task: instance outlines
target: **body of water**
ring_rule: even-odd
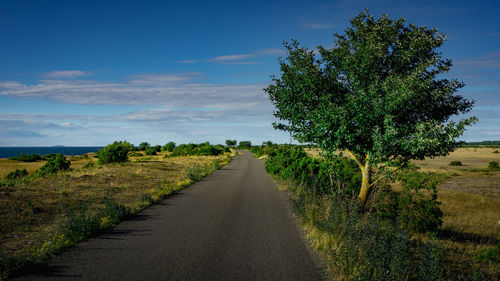
[[[21,153],[26,154],[37,154],[41,155],[55,153],[61,153],[65,155],[81,155],[90,152],[96,152],[104,147],[0,147],[0,158],[6,158],[10,157],[17,156]]]

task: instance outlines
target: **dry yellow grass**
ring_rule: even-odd
[[[320,154],[321,150],[317,148],[306,148],[304,149],[306,153],[310,156],[314,158],[320,158]]]
[[[500,162],[500,154],[492,152],[498,149],[488,148],[459,148],[448,156],[413,162],[424,171],[430,171],[448,174],[450,178],[442,183],[438,187],[440,193],[439,198],[442,203],[441,208],[444,214],[443,221],[443,229],[451,229],[455,232],[460,232],[490,244],[500,241],[500,170],[488,170],[488,163],[492,161]],[[461,161],[464,166],[449,166],[451,161]]]
[[[72,171],[61,173],[56,176],[35,178],[26,183],[18,183],[13,186],[0,188],[0,240],[1,250],[13,255],[26,255],[54,236],[58,230],[58,226],[65,221],[67,210],[79,204],[84,204],[92,208],[101,206],[104,202],[104,198],[111,198],[119,204],[138,210],[147,205],[144,196],[154,199],[158,199],[158,193],[166,188],[176,188],[187,183],[186,178],[186,171],[193,167],[198,167],[209,165],[215,160],[222,160],[227,159],[227,155],[221,156],[193,156],[165,158],[163,152],[156,156],[131,157],[130,161],[123,164],[97,166],[97,159],[92,157],[85,159],[70,157]],[[2,177],[12,170],[25,168],[31,173],[41,166],[44,162],[27,163],[0,159],[0,169]],[[88,162],[94,162],[94,168],[82,168]]]
[[[442,203],[441,208],[444,214],[443,221],[443,228],[448,229],[452,229],[457,232],[472,234],[483,237],[484,240],[500,240],[500,200],[496,199],[491,199],[480,195],[461,192],[445,191],[441,191],[439,197]]]
[[[493,153],[497,148],[459,148],[445,157],[438,157],[431,159],[429,158],[422,161],[414,161],[414,163],[422,168],[422,170],[436,171],[443,170],[450,173],[459,173],[463,174],[475,169],[487,169],[489,161],[495,161],[500,162],[500,153]],[[461,161],[464,166],[448,166],[451,161]]]
[[[44,163],[44,161],[34,162],[23,162],[19,161],[9,160],[5,158],[0,158],[0,178],[4,177],[9,173],[17,169],[26,169],[30,174],[33,173],[41,167]]]

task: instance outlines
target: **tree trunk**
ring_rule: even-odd
[[[362,182],[360,191],[358,197],[361,201],[362,201],[364,205],[366,201],[368,196],[370,185],[370,179],[371,179],[369,163],[370,162],[366,161],[365,165],[359,164],[359,166],[362,172]]]
[[[362,201],[363,205],[365,204],[369,194],[369,191],[371,183],[370,184],[371,178],[371,173],[370,160],[369,155],[367,155],[365,161],[363,162],[354,155],[350,150],[346,149],[347,152],[352,159],[355,160],[359,167],[362,173],[362,183],[358,198]]]

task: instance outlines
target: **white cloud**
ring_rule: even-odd
[[[234,54],[236,55],[231,55],[219,56],[209,59],[206,61],[219,62],[232,61],[239,60],[243,60],[256,56],[253,54]]]
[[[140,85],[171,85],[176,83],[185,82],[193,79],[202,75],[203,74],[196,72],[191,73],[177,74],[144,74],[131,76],[129,80],[131,84]]]
[[[181,73],[179,74],[144,74],[132,76],[122,82],[112,82],[77,79],[45,79],[32,84],[27,84],[14,81],[0,81],[0,95],[26,99],[41,99],[55,101],[57,106],[66,106],[66,104],[79,104],[89,106],[90,112],[96,112],[92,105],[116,106],[134,106],[135,110],[124,114],[65,114],[42,114],[35,111],[31,114],[11,113],[0,113],[0,145],[53,145],[54,143],[68,145],[104,145],[113,141],[125,139],[134,143],[145,141],[161,144],[171,140],[179,143],[209,141],[222,144],[226,138],[247,139],[257,143],[270,139],[274,141],[288,142],[287,134],[273,131],[271,124],[274,120],[272,113],[274,108],[263,89],[267,85],[259,84],[234,84],[206,83],[201,73]],[[105,112],[107,107],[99,107]]]
[[[162,107],[131,112],[126,114],[103,116],[81,115],[33,114],[0,114],[0,146],[15,145],[51,145],[55,143],[67,145],[104,145],[115,140],[127,140],[136,144],[145,141],[155,144],[163,144],[169,141],[180,143],[209,141],[213,143],[223,143],[225,139],[250,140],[256,144],[266,140],[272,140],[276,142],[288,142],[287,134],[274,131],[271,125],[272,121],[272,108],[259,102],[243,103],[238,107],[223,105],[219,108],[172,108]]]
[[[147,105],[177,107],[217,107],[221,104],[234,106],[251,101],[267,101],[267,95],[262,91],[263,85],[253,84],[245,85],[223,84],[203,83],[195,82],[194,78],[201,75],[197,73],[189,73],[174,75],[137,75],[124,82],[118,83],[77,79],[69,80],[42,80],[35,84],[24,84],[13,81],[6,81],[0,82],[0,95],[24,98],[42,98],[69,104],[98,105]]]
[[[484,134],[490,136],[500,136],[500,131],[485,131]]]
[[[281,49],[275,48],[270,48],[268,49],[264,49],[256,51],[251,53],[243,54],[233,54],[218,56],[212,58],[200,60],[179,60],[178,63],[192,64],[202,62],[209,62],[223,64],[261,64],[258,62],[248,60],[254,58],[269,56],[281,55],[285,53],[285,51]]]
[[[256,52],[254,53],[258,56],[270,56],[281,55],[286,54],[286,51],[282,49],[278,48],[269,48],[267,49],[263,49]]]
[[[482,56],[466,60],[457,61],[455,64],[457,65],[474,66],[472,67],[486,68],[499,69],[500,67],[500,51],[496,51]]]
[[[74,78],[89,75],[89,73],[83,71],[77,70],[62,70],[58,71],[53,71],[43,74],[43,78],[44,77],[48,79],[55,79]]]

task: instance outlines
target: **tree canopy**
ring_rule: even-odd
[[[273,83],[264,89],[276,108],[274,115],[282,121],[273,124],[275,129],[287,131],[299,142],[316,144],[332,157],[335,151],[344,151],[358,163],[363,174],[363,183],[360,199],[365,201],[371,182],[370,175],[373,166],[383,162],[397,161],[405,164],[408,160],[447,155],[458,146],[457,138],[463,134],[466,126],[476,122],[475,116],[456,121],[453,116],[470,112],[473,102],[456,93],[465,84],[455,79],[445,79],[442,75],[450,70],[452,63],[435,50],[445,42],[445,36],[435,28],[419,27],[413,24],[406,24],[406,18],[394,20],[385,15],[375,20],[366,10],[350,20],[351,25],[343,35],[335,34],[334,48],[329,49],[319,46],[318,53],[301,46],[296,40],[284,43],[289,56],[279,59],[281,77],[272,76]]]
[[[141,144],[140,142],[139,149],[139,150],[144,151],[151,146],[150,145],[148,142],[142,142]]]
[[[239,148],[244,149],[250,149],[252,146],[251,141],[240,141],[239,144]]]
[[[161,149],[165,151],[172,152],[173,150],[176,146],[175,142],[169,142],[165,144]]]

